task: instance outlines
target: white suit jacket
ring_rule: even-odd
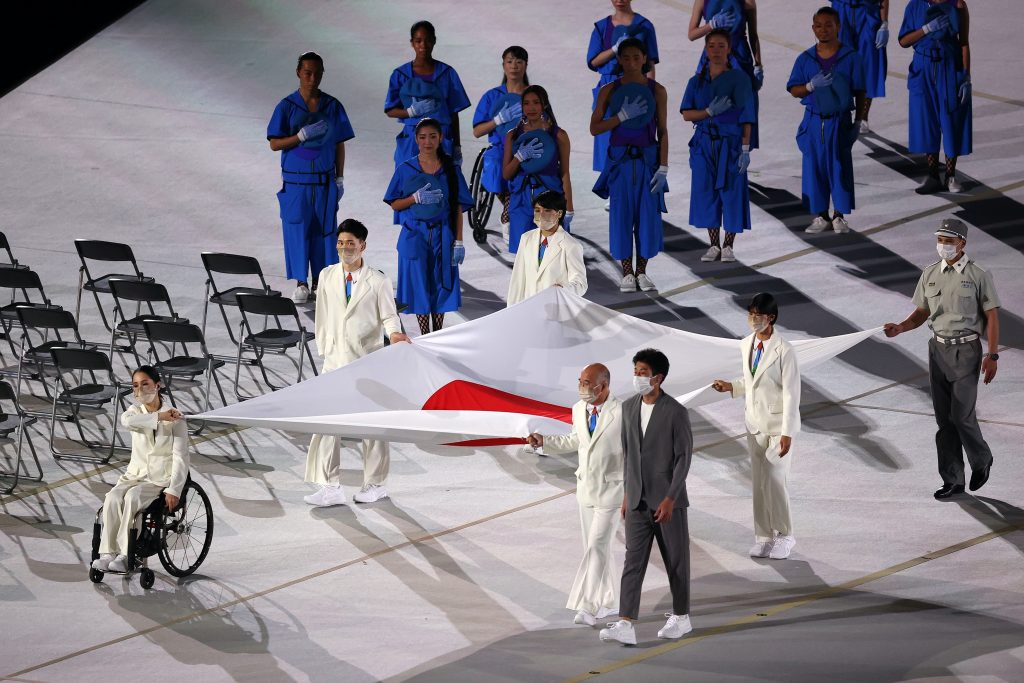
[[[577,497],[580,505],[592,507],[617,508],[622,505],[624,466],[621,435],[622,417],[620,401],[610,395],[605,403],[598,407],[598,418],[594,434],[589,433],[586,401],[579,401],[572,407],[572,419],[573,431],[568,435],[544,436],[544,451],[550,453],[563,453],[578,451],[579,465],[575,473],[577,478]]]
[[[132,444],[130,460],[126,471],[118,480],[117,484],[146,482],[165,487],[166,492],[179,497],[188,475],[189,457],[189,438],[185,419],[174,422],[159,421],[157,413],[149,412],[144,406],[132,405],[120,416],[121,425],[130,431]]]
[[[752,378],[750,372],[751,350],[756,345],[754,333],[743,339],[741,345],[741,358],[742,376],[732,381],[732,397],[745,396],[745,419],[748,432],[794,437],[800,430],[801,423],[799,410],[801,391],[801,381],[795,352],[790,344],[782,338],[777,329],[765,343],[756,373]]]
[[[391,281],[382,273],[368,266],[364,258],[362,270],[349,302],[345,298],[345,272],[341,263],[329,266],[320,273],[315,314],[315,341],[319,355],[325,358],[324,370],[329,370],[342,366],[383,347],[383,336],[402,331],[395,303]]]
[[[581,296],[585,294],[588,287],[582,247],[576,239],[560,227],[548,238],[544,259],[538,264],[539,247],[542,237],[539,227],[522,234],[514,264],[507,297],[507,305],[511,306],[555,285],[559,285]]]

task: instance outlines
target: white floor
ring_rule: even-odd
[[[980,388],[978,414],[997,461],[982,496],[938,504],[924,331],[866,343],[805,376],[804,431],[796,441],[793,481],[799,543],[790,562],[751,561],[749,483],[740,405],[723,403],[695,415],[696,456],[690,476],[694,638],[663,650],[654,635],[670,603],[659,559],[648,573],[638,649],[604,646],[563,607],[579,553],[572,458],[539,459],[516,449],[392,448],[391,502],[311,511],[302,501],[305,437],[256,431],[208,433],[194,444],[192,475],[212,496],[217,526],[212,551],[197,575],[178,583],[160,572],[153,591],[112,578],[95,587],[86,577],[93,514],[121,468],[56,463],[46,454],[45,420],[33,434],[46,476],[0,499],[0,678],[40,681],[88,681],[144,675],[153,680],[465,680],[560,680],[598,671],[608,680],[1020,680],[1024,664],[1024,501],[1020,455],[1024,314],[1024,184],[1021,172],[1024,77],[1012,62],[1017,29],[1011,0],[972,4],[975,153],[959,164],[969,181],[965,195],[917,196],[917,172],[906,157],[906,52],[890,42],[889,95],[871,109],[872,134],[854,149],[859,203],[849,235],[804,236],[795,130],[801,108],[783,89],[797,51],[811,44],[810,15],[818,3],[762,2],[760,22],[767,82],[762,93],[762,149],[753,154],[754,230],[738,239],[736,267],[699,263],[707,237],[687,226],[689,129],[672,116],[667,251],[649,266],[661,296],[618,294],[601,201],[593,193],[588,122],[593,76],[583,59],[591,25],[609,4],[528,2],[443,2],[430,10],[440,38],[435,55],[457,68],[473,101],[500,80],[500,51],[512,43],[529,49],[531,81],[548,87],[560,123],[574,141],[575,234],[586,241],[593,300],[675,327],[724,336],[744,334],[744,304],[755,291],[772,290],[783,304],[780,325],[791,336],[828,336],[905,318],[919,270],[935,260],[932,231],[940,218],[955,214],[970,224],[969,254],[993,273],[1002,299],[1003,360],[995,383]],[[130,242],[144,271],[167,285],[179,312],[200,320],[205,286],[199,251],[220,250],[256,255],[276,287],[285,289],[277,213],[278,161],[265,142],[265,125],[277,101],[295,87],[293,61],[300,51],[317,49],[328,62],[323,88],[345,102],[358,137],[347,146],[345,215],[371,225],[369,261],[394,275],[396,229],[383,202],[397,126],[381,112],[388,74],[410,55],[406,30],[428,10],[413,2],[217,2],[152,0],[0,100],[1,225],[19,258],[39,272],[53,301],[74,307],[78,264],[72,241],[79,236]],[[635,3],[658,26],[662,61],[656,72],[676,103],[701,49],[684,38],[690,4],[666,0]],[[467,243],[462,318],[477,318],[503,305],[509,261],[499,249],[495,214],[488,246]],[[94,304],[86,299],[80,319],[87,339],[105,338]],[[468,139],[469,114],[463,115],[467,173],[481,143]],[[219,317],[210,323],[215,350],[230,352]],[[359,463],[350,456],[345,480],[350,493],[360,481]],[[906,1],[896,0],[891,13],[895,37]]]

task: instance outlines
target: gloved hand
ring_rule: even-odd
[[[930,33],[940,31],[938,32],[944,31],[949,28],[949,20],[947,16],[942,15],[922,26],[921,29],[925,35]]]
[[[757,80],[758,86],[762,86],[764,81],[764,71],[762,65],[755,65],[753,68],[753,74],[755,79]]]
[[[875,36],[875,49],[881,49],[887,45],[889,38],[889,30],[887,21],[883,21]]]
[[[737,22],[737,18],[732,9],[721,11],[713,16],[709,23],[712,29],[731,29]]]
[[[617,115],[617,117],[622,123],[631,118],[645,115],[648,110],[648,104],[641,96],[637,96],[633,101],[626,97]]]
[[[970,76],[971,75],[967,74],[963,83],[959,86],[958,93],[959,101],[961,105],[965,104],[970,99],[972,92],[972,86]]]
[[[714,98],[705,110],[709,117],[714,117],[719,115],[732,108],[733,104],[730,98],[726,96],[721,96]]]
[[[415,204],[431,205],[441,203],[444,194],[442,190],[438,189],[435,190],[431,189],[431,183],[427,183],[413,194],[413,199]]]
[[[566,211],[563,216],[562,223],[563,228],[568,232],[574,217],[574,211]]]
[[[740,174],[744,174],[748,169],[750,162],[750,144],[743,144],[741,147],[741,153],[738,160],[738,165],[737,169]]]
[[[667,185],[667,180],[668,166],[662,165],[655,171],[650,183],[650,192],[653,194],[662,193]]]
[[[631,36],[624,34],[618,38],[611,48],[614,53],[617,57],[619,48],[622,42],[626,40]]]
[[[305,142],[308,140],[314,140],[326,134],[328,130],[328,122],[321,120],[305,126],[298,131],[297,136],[301,142]]]
[[[806,85],[807,91],[812,92],[818,88],[831,86],[834,77],[829,73],[819,72],[818,74],[814,75]]]
[[[522,116],[522,110],[521,103],[516,103],[512,105],[505,105],[492,120],[496,126],[500,126],[518,119]]]
[[[543,150],[543,144],[538,138],[533,138],[522,144],[514,155],[517,160],[521,163],[527,160],[536,159],[541,157]]]
[[[335,177],[335,182],[337,190],[337,200],[340,201],[344,194],[344,177],[339,175]]]
[[[461,240],[457,240],[454,242],[453,253],[453,259],[456,265],[462,265],[464,262],[466,253],[464,245]]]
[[[418,118],[423,117],[436,110],[437,104],[435,100],[431,98],[426,98],[420,99],[414,98],[412,105],[407,108],[408,118]]]

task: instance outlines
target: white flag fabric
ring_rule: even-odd
[[[700,335],[659,325],[605,308],[556,286],[507,309],[414,340],[392,345],[335,370],[272,393],[196,416],[235,425],[428,445],[484,445],[519,442],[527,433],[568,434],[571,407],[577,400],[578,373],[584,366],[598,361],[610,368],[612,393],[624,398],[632,394],[632,357],[638,350],[651,347],[666,353],[671,367],[662,388],[685,404],[697,406],[728,396],[712,391],[709,384],[716,378],[732,379],[739,371],[739,340]],[[880,328],[833,337],[792,341],[802,370],[818,365],[878,332]]]

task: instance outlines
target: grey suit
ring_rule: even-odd
[[[638,618],[642,585],[648,563],[653,541],[657,541],[668,574],[673,601],[673,613],[679,615],[689,614],[689,540],[687,518],[688,501],[685,481],[692,457],[692,435],[688,411],[672,397],[662,393],[656,401],[645,434],[640,433],[640,395],[635,396],[624,402],[622,408],[622,443],[624,455],[624,483],[626,510],[625,522],[626,552],[621,584],[620,616],[634,619]],[[674,500],[673,518],[668,522],[659,524],[654,521],[654,511],[666,497]]]

